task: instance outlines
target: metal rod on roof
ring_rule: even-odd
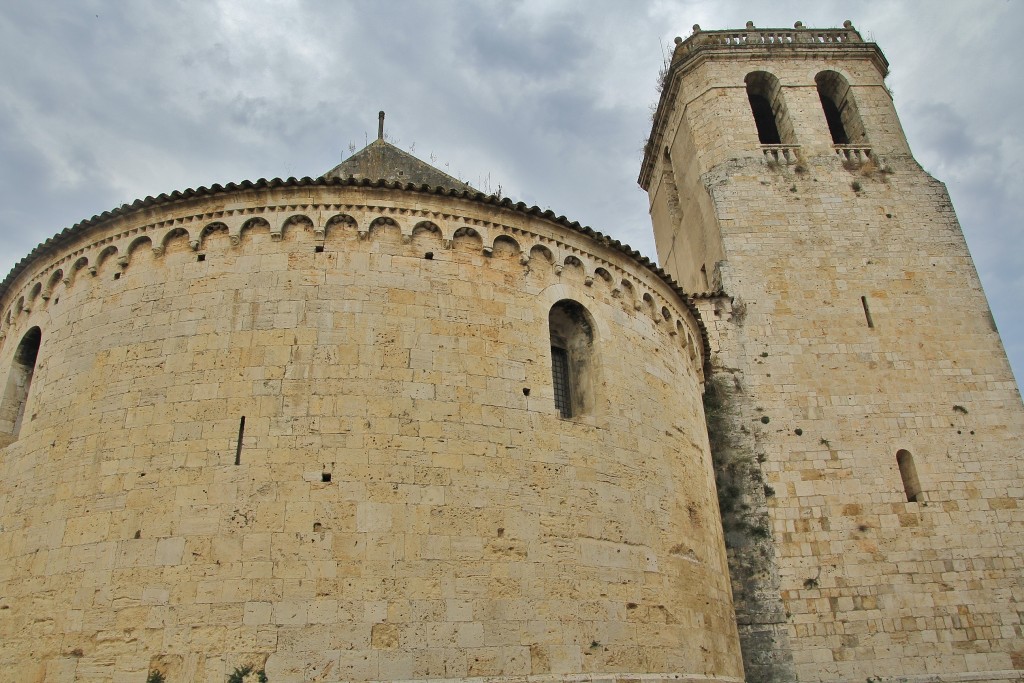
[[[381,110],[378,115],[379,124],[378,127],[378,140],[384,140],[384,125],[385,111]]]

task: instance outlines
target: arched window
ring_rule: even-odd
[[[919,502],[919,498],[921,491],[921,487],[916,469],[911,452],[901,449],[896,452],[896,458],[908,502]]]
[[[745,79],[747,94],[761,144],[796,144],[795,135],[783,100],[781,86],[777,78],[768,72],[758,71],[747,75]]]
[[[834,71],[821,71],[815,78],[818,93],[833,142],[837,145],[866,145],[868,140],[848,83],[842,75]]]
[[[25,335],[17,348],[0,405],[0,436],[5,436],[12,440],[17,438],[23,421],[27,401],[41,342],[41,332],[39,327],[33,327]]]
[[[555,406],[562,418],[570,418],[591,412],[595,403],[593,394],[595,365],[594,342],[594,328],[590,314],[580,303],[566,299],[556,303],[549,312],[549,326]]]

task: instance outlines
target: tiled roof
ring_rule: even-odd
[[[343,178],[352,177],[358,180],[367,179],[373,181],[380,180],[438,187],[449,189],[475,191],[472,187],[428,164],[382,139],[377,139],[366,147],[353,155],[331,170],[324,174],[323,178]]]

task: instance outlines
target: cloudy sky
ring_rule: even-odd
[[[694,22],[707,29],[742,27],[748,19],[763,27],[790,27],[798,19],[813,27],[839,26],[845,18],[882,47],[891,64],[890,85],[913,151],[924,167],[948,185],[1018,378],[1024,376],[1024,226],[1013,204],[1024,192],[1024,91],[1019,86],[1024,68],[1024,3],[1015,0],[800,2],[541,0],[395,2],[217,1],[108,2],[73,0],[34,3],[7,0],[0,11],[0,265],[3,274],[42,240],[83,219],[141,197],[202,185],[268,177],[318,176],[376,136],[376,111],[385,109],[391,141],[475,186],[562,213],[655,256],[643,193],[635,184],[662,55],[676,35],[687,36]]]

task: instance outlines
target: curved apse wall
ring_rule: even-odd
[[[691,305],[662,273],[614,241],[541,211],[477,196],[379,184],[302,180],[219,187],[149,200],[81,224],[36,249],[1,285],[0,373],[10,373],[25,332],[38,325],[42,336],[20,432],[0,453],[0,664],[18,680],[144,679],[155,668],[172,680],[222,680],[238,666],[263,667],[271,681],[494,677],[557,680],[579,674],[616,678],[736,680],[741,676],[725,557],[700,397],[707,336]],[[579,305],[593,323],[587,361],[572,366],[590,386],[587,409],[564,419],[554,405],[549,311],[563,300]]]

